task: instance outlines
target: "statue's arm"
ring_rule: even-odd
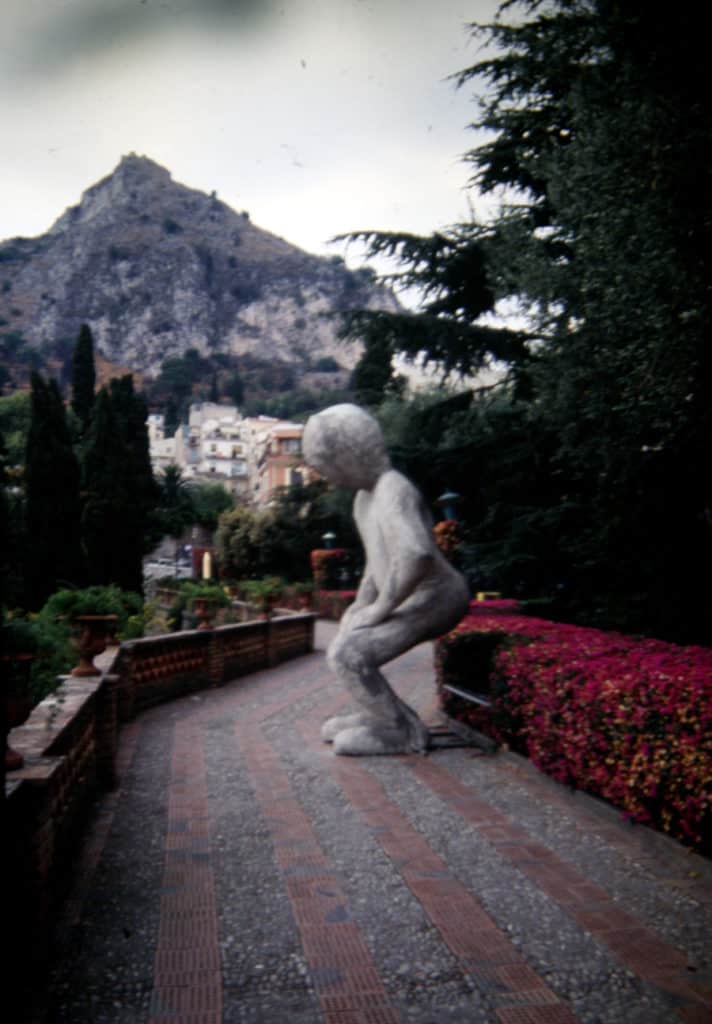
[[[378,588],[370,568],[367,543],[364,534],[363,520],[364,516],[363,507],[363,495],[359,491],[354,500],[353,512],[355,521],[366,550],[366,562],[354,601],[348,606],[341,620],[343,626],[350,622],[352,616],[361,609],[373,603],[378,595]]]
[[[417,589],[419,584],[432,569],[435,555],[434,541],[425,516],[420,496],[413,486],[398,475],[393,485],[379,495],[382,500],[377,522],[383,541],[382,547],[388,554],[387,572],[382,583],[368,606],[359,611],[354,625],[373,626],[385,620]]]
[[[378,595],[378,591],[375,582],[366,567],[362,576],[354,601],[347,607],[342,618],[342,622],[348,623],[353,615],[363,608],[372,604],[376,599]]]

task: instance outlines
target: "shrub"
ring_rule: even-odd
[[[231,600],[222,585],[185,580],[175,590],[175,598],[168,614],[167,622],[171,631],[178,631],[182,628],[184,612],[189,611],[192,602],[198,598],[207,598],[216,608],[228,606]]]
[[[85,614],[112,614],[117,616],[116,634],[122,640],[142,635],[143,621],[143,603],[139,594],[123,591],[114,585],[89,587],[82,589],[65,589],[58,591],[50,597],[33,621],[37,633],[38,649],[31,673],[33,697],[39,701],[56,689],[58,676],[67,674],[76,663],[76,651],[72,643],[72,622],[77,616]]]
[[[136,593],[125,591],[114,585],[101,586],[97,585],[81,589],[64,589],[56,592],[49,598],[41,612],[42,617],[66,618],[70,622],[80,615],[117,615],[117,634],[122,635],[127,626],[129,618],[141,611],[143,602],[141,597]]]
[[[266,611],[280,596],[284,590],[285,584],[281,578],[276,576],[266,576],[261,579],[244,581],[241,588],[248,601]]]
[[[310,554],[310,559],[314,581],[317,589],[338,589],[340,572],[349,568],[349,556],[346,548],[333,548],[331,549],[313,549]]]
[[[706,852],[712,849],[712,649],[676,645],[500,612],[494,614],[472,613],[437,644],[436,661],[439,683],[459,681],[463,687],[469,687],[467,648],[490,642],[490,650],[485,670],[493,707],[488,715],[477,709],[460,710],[456,715],[527,755],[540,769],[557,780],[606,799],[633,821],[648,824]]]

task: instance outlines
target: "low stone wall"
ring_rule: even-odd
[[[271,619],[139,639],[109,650],[94,661],[103,673],[91,678],[64,677],[57,691],[36,706],[26,724],[11,732],[11,746],[25,757],[25,767],[8,775],[2,802],[3,902],[5,920],[12,923],[12,956],[17,958],[7,975],[16,979],[19,988],[35,982],[43,970],[51,938],[53,914],[66,894],[84,823],[99,792],[117,784],[115,761],[121,724],[150,706],[214,686],[313,650],[315,615],[293,614]]]

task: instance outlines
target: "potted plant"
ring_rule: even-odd
[[[171,610],[171,620],[176,622],[180,619],[185,608],[189,607],[198,622],[198,629],[212,629],[216,610],[221,607],[225,607],[230,604],[230,599],[222,586],[213,583],[187,581],[181,585],[177,599]]]
[[[284,590],[284,581],[278,576],[266,576],[257,580],[248,580],[244,582],[243,589],[249,602],[257,607],[262,618],[270,618],[276,602]]]
[[[100,671],[94,664],[93,659],[105,650],[110,641],[127,623],[131,613],[136,611],[142,604],[140,596],[122,591],[117,586],[92,586],[82,589],[66,589],[56,592],[48,601],[42,613],[53,616],[68,623],[72,631],[72,639],[79,655],[79,663],[72,669],[71,674],[79,677],[99,675]]]
[[[309,581],[300,581],[294,584],[294,592],[296,596],[298,607],[303,610],[310,610],[314,591],[314,584]]]
[[[32,623],[24,619],[13,617],[5,620],[0,630],[0,668],[2,675],[2,682],[0,686],[0,733],[2,737],[4,766],[5,772],[20,769],[24,762],[22,755],[10,747],[7,738],[10,730],[24,723],[30,714],[34,702],[32,697],[30,671],[38,646],[36,631]]]

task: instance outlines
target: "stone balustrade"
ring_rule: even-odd
[[[5,919],[12,924],[14,945],[20,952],[16,970],[41,970],[52,934],[51,921],[60,901],[66,896],[84,823],[98,794],[117,785],[116,754],[121,726],[147,707],[215,686],[314,650],[314,614],[287,614],[270,619],[138,639],[109,649],[94,660],[102,674],[86,678],[64,676],[56,692],[36,706],[26,724],[11,731],[11,745],[25,757],[24,767],[7,775],[1,809]]]

